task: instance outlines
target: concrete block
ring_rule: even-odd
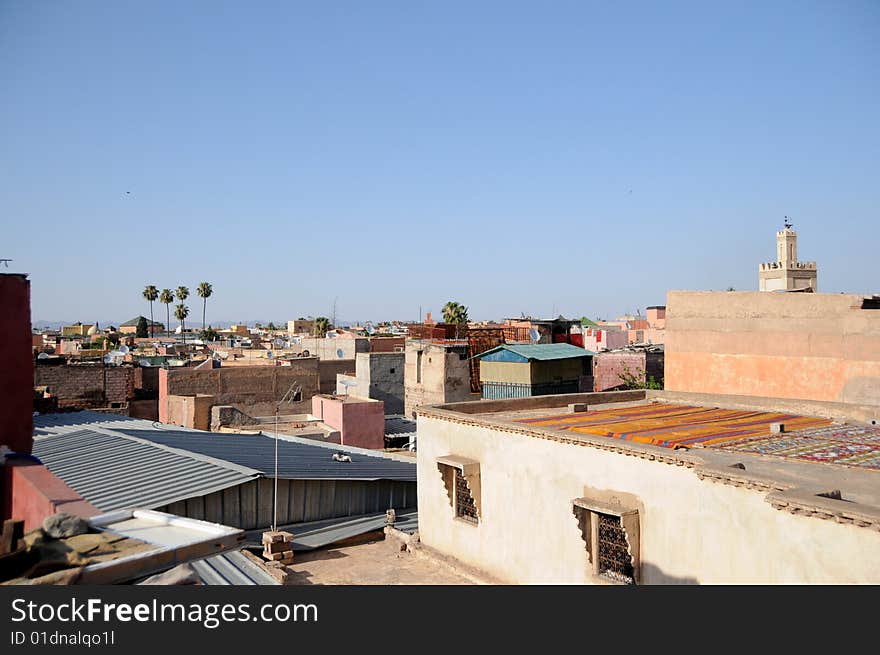
[[[569,412],[573,413],[588,412],[588,405],[585,403],[572,403],[567,406]]]
[[[283,560],[287,553],[271,553],[265,550],[263,552],[263,557],[268,560],[275,561],[279,561]]]
[[[779,434],[785,432],[785,427],[784,423],[770,423],[770,430],[771,434]]]

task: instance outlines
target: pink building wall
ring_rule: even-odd
[[[620,330],[609,330],[593,328],[583,328],[583,347],[588,350],[596,352],[624,347],[628,344],[628,332]]]
[[[384,448],[385,417],[384,402],[367,399],[357,399],[349,397],[342,399],[326,395],[315,395],[312,399],[312,414],[334,429],[340,431],[340,444],[364,448],[379,449]]]

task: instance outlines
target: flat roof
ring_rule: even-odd
[[[701,405],[644,398],[644,392],[614,392],[590,394],[570,394],[498,401],[481,401],[421,407],[418,415],[474,424],[566,443],[614,451],[668,464],[687,465],[703,477],[774,491],[813,489],[809,504],[826,502],[814,494],[840,490],[845,501],[827,501],[859,510],[869,507],[873,522],[880,522],[880,426],[843,422],[784,411],[731,409],[719,403]],[[588,403],[588,412],[567,412],[567,403]],[[771,433],[770,423],[784,423],[785,433]]]

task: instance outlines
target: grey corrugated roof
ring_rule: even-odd
[[[85,427],[146,442],[212,463],[247,470],[252,473],[274,474],[274,437],[229,433],[214,433],[157,423],[151,421],[89,411],[34,416],[35,435],[49,435],[81,430]],[[280,434],[279,445],[279,477],[291,479],[343,479],[366,480],[382,479],[408,481],[416,481],[416,465],[410,458],[360,448],[331,444]],[[353,462],[337,462],[332,459],[333,452],[346,452]]]
[[[101,427],[91,427],[87,425],[81,429],[64,429],[54,434],[35,437],[33,452],[54,474],[103,512],[132,507],[155,508],[180,500],[218,491],[260,477],[259,471],[236,465],[211,461],[207,458],[166,448]]]
[[[278,474],[281,479],[306,479],[389,480],[416,481],[416,464],[385,457],[379,453],[369,454],[364,450],[311,442],[306,439],[286,437],[278,439]],[[171,448],[184,450],[257,470],[270,477],[274,475],[274,461],[275,439],[267,436],[232,433],[216,433],[177,429],[165,425],[160,429],[129,428],[123,424],[113,430],[132,437],[142,439]],[[346,452],[351,458],[352,462],[339,462],[331,459],[335,451]]]
[[[384,512],[366,515],[343,517],[279,526],[279,529],[291,532],[295,536],[292,543],[294,551],[306,551],[315,549],[370,532],[382,530],[386,524],[386,514]],[[418,510],[397,510],[394,526],[398,530],[409,533],[415,532],[418,528]],[[248,538],[258,541],[262,532],[256,530],[248,533]]]
[[[189,563],[205,585],[276,585],[281,584],[259,566],[251,561],[239,551],[229,551],[218,555]]]

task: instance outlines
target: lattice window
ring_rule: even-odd
[[[473,523],[478,523],[478,519],[475,501],[461,469],[455,468],[455,516]]]
[[[480,467],[479,462],[452,454],[437,458],[437,465],[452,511],[452,516],[463,521],[475,526],[479,524],[481,513],[481,496]]]
[[[636,584],[639,580],[640,540],[639,511],[633,506],[624,506],[588,498],[574,499],[573,512],[586,547],[589,565],[593,575],[614,582],[624,584]]]
[[[598,521],[598,541],[597,546],[598,574],[618,582],[634,584],[634,571],[624,529],[620,517],[604,514],[596,514]]]

